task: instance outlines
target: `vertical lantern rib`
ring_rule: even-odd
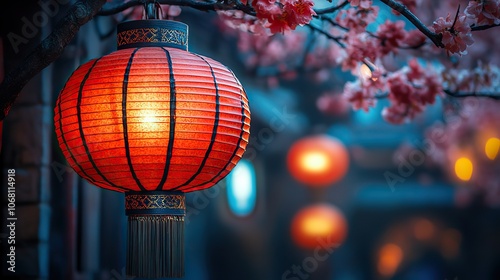
[[[172,60],[169,51],[162,47],[165,52],[168,63],[169,70],[170,102],[170,118],[169,137],[169,141],[167,149],[166,161],[165,163],[164,172],[161,180],[156,189],[157,190],[161,190],[168,176],[171,161],[173,153],[175,133],[175,125],[176,103],[176,96],[175,79],[173,71]]]
[[[211,179],[203,183],[198,184],[189,188],[183,191],[188,192],[196,188],[212,182],[216,179],[225,171],[226,171],[228,166],[232,163],[232,159],[236,156],[237,152],[240,148],[241,142],[243,138],[245,121],[246,120],[245,111],[245,104],[243,100],[243,96],[244,92],[243,92],[242,88],[240,88],[240,92],[241,112],[242,117],[241,120],[240,134],[239,137],[238,142],[230,158],[230,159],[218,173]],[[233,76],[233,78],[237,81],[236,77],[232,71],[228,69],[228,71],[230,71]]]
[[[127,92],[129,76],[134,56],[139,49],[138,47],[132,52],[125,70],[124,77],[122,85],[122,116],[123,128],[124,140],[126,156],[129,168],[133,178],[138,186],[142,191],[146,191],[145,187],[141,183],[134,170],[131,157],[129,144],[128,137],[127,111]]]
[[[59,117],[59,128],[62,139],[62,141],[64,144],[71,158],[75,164],[79,169],[86,177],[86,178],[94,184],[96,183],[94,179],[88,175],[81,165],[78,162],[74,156],[66,140],[65,135],[63,131],[62,119],[62,115],[61,102],[62,98],[60,97],[59,96],[57,105]],[[62,91],[66,88],[67,82],[66,83],[63,88]]]
[[[209,67],[212,75],[214,84],[215,92],[215,105],[216,109],[213,129],[209,146],[201,163],[197,171],[189,180],[182,184],[172,189],[173,190],[177,190],[189,184],[200,174],[203,169],[215,142],[217,134],[217,130],[219,121],[220,109],[220,103],[219,90],[215,74],[212,67],[209,62],[199,55],[194,54],[204,61]]]
[[[85,150],[89,160],[91,164],[98,174],[108,183],[112,186],[118,189],[125,190],[127,189],[118,186],[107,179],[97,166],[92,157],[87,144],[83,130],[82,120],[81,113],[81,105],[83,94],[83,90],[84,86],[92,71],[95,66],[100,59],[96,59],[84,77],[80,85],[78,93],[77,106],[77,115],[79,131],[81,140],[82,140],[82,144]]]

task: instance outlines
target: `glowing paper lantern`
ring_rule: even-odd
[[[304,138],[294,143],[288,152],[287,161],[288,168],[291,174],[297,181],[313,187],[325,187],[340,180],[347,173],[349,162],[349,156],[345,147],[340,141],[335,138],[323,135]]]
[[[209,188],[227,175],[243,155],[249,138],[250,113],[246,95],[240,83],[231,71],[217,61],[187,51],[187,25],[177,22],[157,20],[143,20],[122,23],[118,27],[118,51],[90,61],[79,67],[68,80],[56,102],[54,122],[60,148],[71,166],[78,174],[96,186],[125,193],[126,207],[129,223],[127,274],[142,277],[181,277],[183,273],[183,238],[185,207],[184,193]]]
[[[298,212],[293,219],[291,229],[293,241],[300,247],[310,249],[314,249],[319,246],[326,247],[337,247],[343,242],[347,234],[347,224],[343,214],[338,208],[328,204],[317,204],[303,209]]]

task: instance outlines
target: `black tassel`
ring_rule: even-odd
[[[141,278],[180,278],[184,277],[184,229],[185,199],[183,193],[161,192],[143,192],[139,193],[126,193],[126,212],[128,216],[128,235],[127,258],[127,275]]]

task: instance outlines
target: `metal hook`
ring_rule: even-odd
[[[158,12],[156,2],[155,0],[147,0],[145,3],[146,20],[147,19],[158,19]]]

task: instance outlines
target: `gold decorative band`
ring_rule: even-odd
[[[117,34],[117,43],[118,47],[131,44],[142,43],[162,43],[188,47],[188,39],[187,32],[181,30],[177,30],[165,28],[155,27],[150,27],[148,28],[139,28],[127,30],[122,31]]]
[[[185,200],[185,196],[183,193],[175,192],[154,192],[125,193],[125,207],[127,215],[139,214],[150,215],[184,215],[186,207]]]

